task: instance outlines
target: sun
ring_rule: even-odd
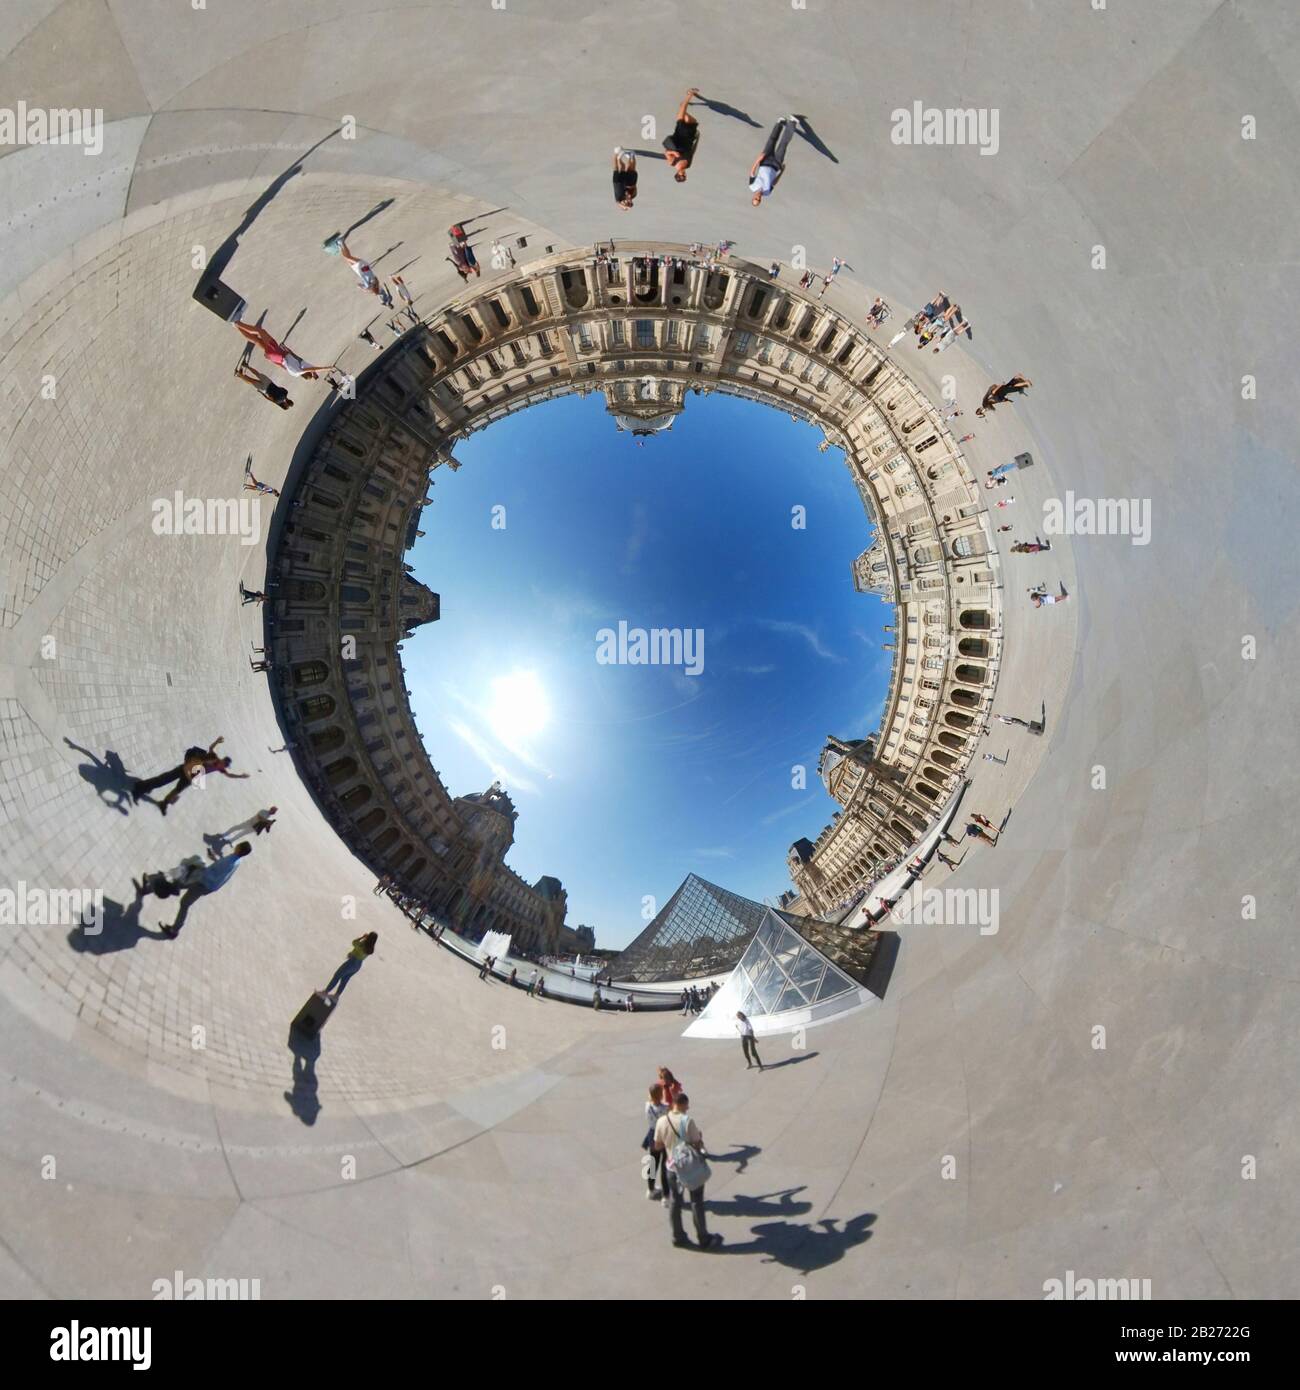
[[[531,738],[543,730],[549,721],[550,709],[544,688],[535,672],[519,670],[493,680],[486,714],[493,731],[503,742]]]

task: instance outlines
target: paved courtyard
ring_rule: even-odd
[[[702,1296],[1041,1297],[1045,1279],[1076,1273],[1151,1278],[1156,1297],[1296,1297],[1300,1273],[1291,1230],[1297,1205],[1297,776],[1296,401],[1290,378],[1300,15],[1283,2],[1006,9],[1008,23],[959,22],[907,0],[746,14],[716,3],[663,14],[550,0],[544,8],[416,5],[363,15],[342,2],[158,6],[24,0],[7,35],[0,86],[31,104],[103,107],[105,148],[17,147],[0,160],[0,885],[103,886],[110,912],[100,938],[46,925],[0,925],[0,1294],[145,1296],[164,1273],[261,1278],[263,1296],[632,1296],[673,1287]],[[965,804],[1007,824],[1001,842],[926,883],[999,890],[999,931],[907,926],[887,999],[746,1073],[736,1045],[680,1039],[680,1018],[589,1014],[482,983],[381,900],[295,780],[265,685],[248,663],[262,623],[236,585],[261,586],[264,549],[229,536],[154,536],[154,498],[238,490],[246,456],[276,484],[325,391],[296,381],[294,411],[278,412],[231,379],[241,340],[191,298],[198,258],[229,254],[224,278],[304,354],[360,370],[369,308],[318,244],[373,212],[357,239],[431,311],[457,293],[443,229],[469,216],[542,252],[604,239],[733,240],[745,259],[851,263],[827,298],[858,319],[878,292],[902,315],[943,287],[966,306],[976,337],[938,358],[901,346],[899,359],[937,399],[943,372],[955,376],[978,472],[1028,447],[1037,466],[1015,479],[1018,532],[1051,496],[1149,499],[1152,538],[1064,536],[1049,556],[1003,556],[1006,653],[995,709],[1047,721],[1043,737],[995,725]],[[683,1262],[639,1188],[640,1098],[660,1061],[684,1079],[716,1161],[710,1201],[725,1257]],[[177,942],[157,933],[169,903],[131,911],[131,877],[204,850],[203,836],[274,803],[282,816],[228,890],[198,906]],[[608,161],[651,111],[667,123],[687,82],[741,114],[703,110],[700,154],[685,186],[644,161],[635,211],[611,206]],[[890,112],[917,99],[1001,108],[999,152],[892,145]],[[117,790],[221,734],[248,780],[191,791],[165,819]],[[313,1051],[290,1046],[287,1023],[368,927],[381,941]],[[741,182],[773,119],[802,112],[818,143],[797,140],[777,195],[754,211]],[[1021,403],[976,422],[979,393],[1018,370],[1035,382]],[[1064,607],[1033,611],[1023,591],[1038,579],[1071,592]]]

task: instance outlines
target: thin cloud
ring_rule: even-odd
[[[760,823],[764,825],[769,825],[796,812],[819,798],[819,792],[813,792],[806,797],[780,810],[763,817]]]
[[[592,619],[602,619],[607,616],[610,606],[587,594],[544,590],[535,584],[530,586],[533,597],[549,604],[551,620],[557,625],[568,628],[581,624],[585,625]]]
[[[764,665],[744,666],[736,668],[739,673],[754,676],[762,675],[774,672],[777,669],[775,665],[769,664]]]
[[[711,859],[734,859],[735,855],[733,850],[728,847],[718,847],[714,848],[696,848],[691,851],[692,855],[698,858]]]
[[[537,785],[502,762],[493,746],[473,729],[457,720],[448,721],[448,729],[469,747],[508,790],[535,794],[539,791]]]
[[[554,777],[553,771],[526,747],[514,741],[485,731],[480,727],[475,730],[476,736],[482,746],[487,747],[490,743],[494,743],[521,760],[534,771],[541,773],[549,780]],[[445,693],[473,715],[477,717],[479,713],[478,706],[451,683],[443,682],[442,687]]]
[[[798,637],[806,642],[816,656],[835,662],[841,662],[845,659],[832,651],[823,644],[815,631],[806,625],[787,621],[767,620],[760,620],[762,625],[771,631]]]
[[[626,543],[622,573],[627,574],[633,573],[650,531],[648,510],[644,503],[638,501],[633,508],[632,528]]]

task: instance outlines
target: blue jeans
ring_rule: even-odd
[[[330,993],[337,982],[338,988],[337,993],[341,994],[347,983],[361,969],[362,961],[350,955],[337,969],[326,988],[325,993]]]
[[[1000,477],[1017,466],[1014,462],[1010,462],[989,470],[989,475],[993,477]]]

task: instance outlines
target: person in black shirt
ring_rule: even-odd
[[[674,171],[674,177],[677,182],[685,182],[698,142],[699,128],[697,120],[689,114],[687,109],[692,98],[698,95],[698,90],[692,87],[686,94],[681,103],[675,119],[675,125],[672,134],[664,139],[665,158]]]
[[[286,389],[276,384],[264,374],[244,363],[240,363],[236,368],[234,374],[237,379],[256,388],[260,395],[280,408],[286,410],[293,407],[293,402],[289,397]]]
[[[617,205],[626,210],[630,210],[637,193],[637,180],[636,157],[619,146],[615,148],[613,162],[613,185],[615,201]]]

